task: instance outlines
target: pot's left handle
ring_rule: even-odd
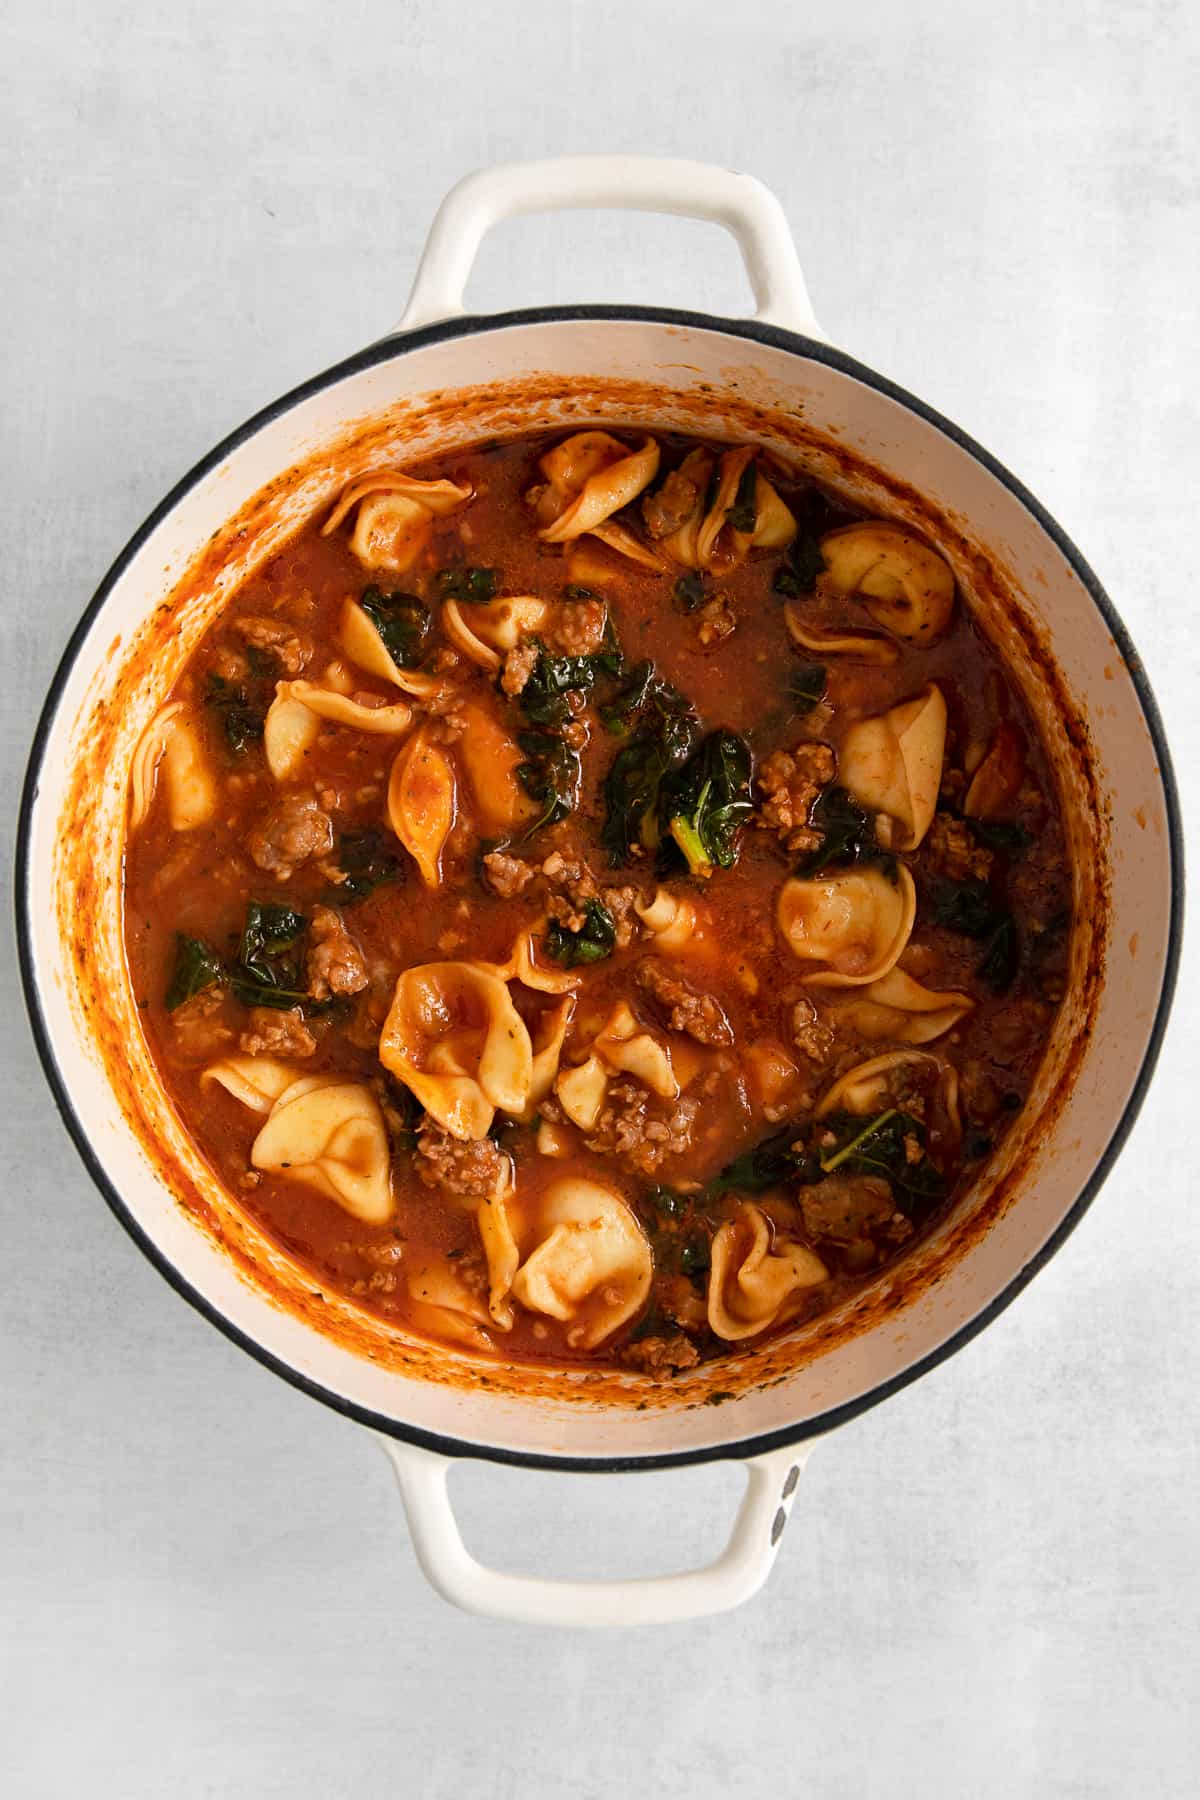
[[[452,1459],[381,1435],[377,1438],[394,1465],[418,1560],[428,1580],[446,1600],[468,1612],[519,1623],[572,1627],[624,1626],[676,1622],[726,1611],[749,1599],[764,1584],[773,1564],[809,1446],[793,1446],[744,1461],[748,1483],[725,1550],[708,1566],[667,1576],[620,1581],[550,1580],[493,1570],[472,1557],[462,1540],[446,1487]]]
[[[483,238],[495,224],[519,214],[565,209],[646,210],[709,221],[727,229],[736,239],[757,304],[756,317],[827,342],[814,315],[786,216],[776,196],[756,178],[711,165],[679,159],[626,155],[592,155],[498,165],[469,174],[446,195],[433,222],[399,330],[409,330],[462,314],[465,286]]]

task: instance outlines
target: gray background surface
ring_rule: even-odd
[[[0,1788],[15,1796],[586,1795],[1177,1796],[1196,1792],[1198,1262],[1195,970],[1188,967],[1165,1064],[1118,1169],[1083,1227],[1013,1309],[952,1362],[818,1449],[770,1588],[736,1616],[679,1629],[548,1636],[467,1619],[441,1604],[416,1570],[389,1470],[364,1434],[267,1375],[179,1302],[117,1228],[81,1172],[36,1070],[6,946],[1,1019],[8,1169],[3,1185]],[[108,562],[170,484],[242,417],[394,322],[436,200],[469,167],[523,155],[620,148],[692,155],[756,172],[777,190],[793,224],[819,315],[835,339],[963,424],[1026,480],[1082,545],[1130,623],[1163,702],[1186,792],[1199,746],[1196,569],[1200,26],[1188,4],[739,4],[306,4],[271,9],[223,0],[157,6],[12,0],[5,12],[2,207],[6,281],[0,771],[9,823],[36,710],[68,632]],[[649,1572],[716,1548],[739,1486],[731,1469],[610,1480],[529,1475],[470,1465],[456,1479],[469,1541],[495,1559],[561,1573]],[[508,224],[486,244],[472,295],[481,306],[621,297],[738,311],[747,297],[731,245],[704,227],[605,214]]]

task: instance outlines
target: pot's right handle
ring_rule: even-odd
[[[745,1602],[763,1585],[772,1567],[809,1446],[796,1445],[745,1460],[748,1482],[726,1548],[712,1564],[676,1574],[623,1581],[552,1580],[490,1569],[471,1555],[462,1540],[446,1486],[452,1460],[419,1446],[378,1435],[378,1440],[394,1465],[418,1561],[428,1580],[446,1600],[468,1612],[519,1623],[571,1627],[602,1627],[675,1622],[722,1612]]]
[[[468,175],[446,195],[433,222],[399,330],[409,330],[462,314],[465,286],[484,234],[503,219],[526,213],[564,209],[647,210],[710,221],[727,229],[736,238],[757,305],[757,318],[827,342],[815,318],[787,220],[777,197],[757,179],[712,165],[687,160],[628,155],[592,155],[497,165]]]

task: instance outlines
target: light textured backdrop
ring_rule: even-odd
[[[116,1227],[77,1164],[34,1063],[5,946],[0,1354],[0,1789],[16,1797],[248,1797],[808,1794],[818,1800],[1192,1795],[1197,1770],[1197,1402],[1200,1374],[1197,982],[1187,969],[1167,1059],[1120,1166],[1082,1228],[1014,1308],[950,1363],[817,1450],[769,1590],[731,1618],[665,1631],[544,1635],[473,1621],[444,1607],[417,1572],[388,1469],[364,1434],[267,1375],[180,1303]],[[960,422],[1024,478],[1079,541],[1130,624],[1163,702],[1186,792],[1200,745],[1196,582],[1200,25],[1188,0],[812,5],[344,0],[343,5],[15,0],[5,9],[2,214],[6,281],[0,752],[8,822],[36,710],[69,629],[110,559],[169,485],[242,417],[394,322],[436,200],[469,167],[514,156],[619,148],[691,155],[755,172],[777,190],[793,224],[819,315],[835,339]],[[560,1572],[650,1571],[716,1547],[738,1486],[731,1470],[605,1480],[524,1475],[471,1465],[456,1478],[470,1540],[491,1555]],[[479,304],[625,298],[737,311],[747,299],[731,245],[702,226],[579,214],[505,226],[486,246],[472,294]]]

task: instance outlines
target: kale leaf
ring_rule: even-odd
[[[554,961],[565,967],[595,963],[610,955],[615,946],[616,928],[612,915],[599,899],[591,898],[582,904],[586,923],[578,930],[570,930],[557,921],[550,921],[544,943],[546,954]]]
[[[603,714],[606,724],[613,718],[629,739],[616,756],[604,782],[605,818],[599,836],[614,866],[627,861],[634,844],[657,850],[661,836],[658,817],[659,792],[667,775],[686,760],[696,741],[700,724],[688,699],[658,677],[651,663],[637,666],[628,685]]]
[[[723,1168],[705,1190],[711,1198],[728,1191],[756,1193],[790,1180],[812,1180],[816,1172],[816,1161],[813,1155],[801,1146],[799,1126],[791,1125],[771,1135],[740,1155]]]
[[[494,599],[501,574],[499,568],[469,567],[444,568],[437,571],[434,580],[437,597],[441,600],[451,599],[469,603],[485,603]]]
[[[790,694],[795,712],[802,717],[810,712],[823,698],[826,686],[826,666],[814,664],[803,664],[793,671],[789,685]]]
[[[178,931],[175,936],[175,955],[172,975],[165,996],[165,1006],[168,1011],[173,1011],[203,991],[221,981],[223,972],[219,957],[206,942]]]
[[[926,1153],[911,1162],[907,1140],[915,1140],[924,1152],[925,1132],[921,1122],[900,1108],[890,1107],[863,1125],[856,1117],[830,1121],[833,1128],[849,1134],[840,1145],[820,1155],[819,1168],[822,1175],[841,1173],[883,1176],[889,1182],[897,1206],[908,1215],[941,1199],[946,1191],[947,1181]]]
[[[878,844],[873,823],[865,810],[857,805],[845,789],[834,783],[823,788],[810,809],[809,824],[823,835],[821,844],[802,858],[796,869],[797,876],[809,877],[829,867],[841,867],[857,863],[879,862],[889,872],[894,871],[894,861]]]
[[[802,598],[812,593],[825,566],[819,538],[815,533],[800,530],[791,545],[787,557],[777,568],[773,581],[774,591],[785,598]]]
[[[227,972],[234,995],[248,1005],[285,1009],[311,1002],[304,983],[301,943],[307,924],[306,918],[284,904],[249,902],[236,959]]]
[[[231,682],[214,672],[208,672],[204,702],[220,720],[228,747],[237,755],[243,754],[250,745],[262,738],[266,713],[271,700],[266,695],[251,695],[244,686]]]
[[[662,782],[658,809],[665,853],[669,837],[682,855],[691,873],[708,872],[715,866],[730,868],[736,860],[738,833],[752,811],[750,787],[751,753],[746,740],[723,728],[710,734],[701,742],[682,767],[668,774]]]
[[[431,627],[430,611],[417,596],[400,591],[385,593],[376,586],[370,586],[361,594],[360,605],[378,632],[389,654],[398,667],[409,669],[417,667],[422,659]]]
[[[580,754],[553,730],[537,730],[518,734],[518,744],[528,759],[517,766],[516,773],[527,794],[543,808],[542,812],[524,835],[528,837],[543,827],[567,817],[578,805],[582,776],[582,764]]]
[[[342,833],[337,844],[336,862],[346,879],[331,890],[329,898],[335,901],[351,902],[365,897],[379,887],[401,879],[404,872],[403,861],[382,831],[374,828]]]
[[[725,515],[725,521],[733,530],[743,534],[753,534],[757,521],[757,505],[756,500],[757,470],[755,462],[752,458],[741,472],[734,498]]]
[[[1012,913],[1006,906],[996,904],[987,885],[977,880],[942,882],[934,892],[934,922],[984,944],[985,948],[976,972],[997,992],[1009,987],[1017,974],[1020,958],[1020,943]]]

